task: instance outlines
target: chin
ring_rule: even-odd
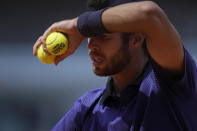
[[[109,76],[111,75],[111,73],[105,71],[98,68],[94,68],[93,71],[95,75],[100,76],[104,76],[102,77]]]

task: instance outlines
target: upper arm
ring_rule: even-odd
[[[179,72],[179,73],[183,71],[183,66],[184,52],[181,39],[178,33],[167,17],[164,12],[156,3],[149,1],[144,1],[142,2],[134,2],[117,6],[106,10],[103,14],[102,16],[102,20],[105,27],[108,31],[115,32],[140,32],[145,34],[146,36],[147,44],[147,48],[149,53],[154,60],[160,65],[167,70],[171,72]]]
[[[150,26],[146,29],[147,39],[146,37],[147,43],[147,48],[152,58],[161,66],[168,71],[172,73],[183,73],[184,50],[183,48],[182,41],[177,31],[171,23],[161,8],[159,8],[156,4],[152,4],[147,8],[147,12],[151,14],[148,15],[153,18],[150,19]]]

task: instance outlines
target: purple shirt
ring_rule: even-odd
[[[151,59],[149,63],[140,77],[133,83],[126,88],[121,92],[120,97],[115,96],[111,85],[112,79],[110,78],[107,83],[106,88],[95,89],[88,92],[82,96],[77,100],[73,106],[61,120],[57,124],[51,131],[118,131],[185,131],[197,131],[197,90],[196,92],[197,84],[197,70],[196,65],[194,61],[188,52],[184,48],[184,75],[180,78],[174,78],[162,68],[155,62]]]

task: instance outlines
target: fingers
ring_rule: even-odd
[[[44,33],[42,38],[41,39],[43,47],[44,52],[48,55],[51,55],[51,53],[49,53],[46,47],[46,39],[49,34],[53,32],[57,31],[58,25],[55,23],[49,27]]]
[[[36,56],[37,56],[37,51],[42,42],[41,39],[42,39],[42,35],[41,38],[40,36],[34,45],[33,48],[33,55]]]
[[[58,27],[56,23],[54,24],[53,24],[44,32],[43,37],[43,41],[45,42],[48,35],[53,32],[57,31],[57,27]]]
[[[46,52],[47,55],[51,55],[50,54],[47,50],[46,46],[46,39],[49,34],[53,32],[61,32],[67,35],[68,40],[69,42],[69,46],[70,46],[64,54],[60,56],[56,56],[56,58],[54,64],[57,65],[63,60],[67,57],[74,53],[74,52],[78,47],[84,38],[76,29],[77,28],[75,24],[76,24],[76,20],[66,20],[58,22],[57,22],[53,24],[44,32],[43,36],[39,38],[33,48],[34,48],[33,51],[34,56],[38,55],[37,54],[37,50],[38,48],[42,43],[44,52]]]
[[[43,36],[41,39],[44,52],[49,56],[52,54],[50,53],[49,53],[47,49],[45,39],[44,41]]]
[[[54,64],[57,66],[57,65],[67,57],[70,56],[68,54],[64,54],[62,55],[56,56]]]
[[[72,54],[73,53],[67,50],[63,55],[56,56],[54,64],[57,65],[66,58]]]

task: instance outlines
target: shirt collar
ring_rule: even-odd
[[[141,74],[135,81],[130,84],[125,88],[121,91],[119,99],[120,103],[123,104],[123,105],[128,103],[138,92],[140,85],[142,81],[145,77],[147,73],[148,71],[149,73],[150,67],[149,69],[150,65],[149,62],[148,62],[145,67],[143,72]],[[106,99],[110,97],[115,98],[115,96],[117,100],[117,96],[115,95],[115,91],[113,87],[113,78],[111,77],[109,77],[106,84],[106,88],[105,89],[102,97],[101,98],[101,104],[105,104],[108,99]]]

